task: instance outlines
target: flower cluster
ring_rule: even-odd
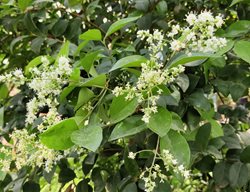
[[[171,176],[167,176],[167,175],[163,173],[163,169],[157,164],[153,163],[149,168],[147,167],[140,175],[140,179],[144,180],[145,192],[149,192],[153,191],[156,186],[156,180],[159,179],[161,183],[162,182],[167,181],[171,181]],[[169,150],[163,150],[161,154],[159,154],[155,151],[153,151],[159,159],[163,162],[164,166],[164,172],[171,172],[182,176],[185,180],[190,178],[190,171],[186,170],[184,166],[183,165],[178,163],[178,162],[170,152]],[[135,159],[137,153],[141,152],[140,151],[136,153],[130,152],[129,153],[128,158]]]
[[[145,123],[149,123],[150,115],[157,112],[157,103],[156,103],[160,96],[163,91],[159,86],[168,84],[174,81],[177,76],[184,71],[185,68],[183,66],[179,66],[168,69],[163,67],[162,56],[162,51],[165,44],[163,38],[163,34],[156,29],[151,35],[148,31],[138,31],[138,37],[142,39],[146,39],[149,45],[150,59],[146,62],[141,64],[141,74],[138,79],[135,85],[131,86],[129,83],[124,87],[116,86],[112,93],[116,96],[126,94],[126,99],[130,100],[136,97],[143,107],[141,111],[145,114],[142,119]],[[154,93],[153,89],[157,89],[156,93]]]
[[[26,79],[23,74],[22,70],[21,69],[17,69],[13,71],[12,71],[9,73],[5,73],[4,75],[0,75],[0,82],[11,84],[13,84],[18,87],[19,86],[23,85],[25,83]]]
[[[225,46],[227,42],[225,38],[220,38],[215,36],[215,31],[222,26],[224,22],[222,16],[220,15],[214,17],[211,12],[207,11],[203,11],[198,15],[195,13],[191,12],[186,16],[186,20],[188,24],[188,27],[182,28],[177,24],[177,25],[172,26],[172,31],[168,35],[168,37],[172,37],[173,39],[170,44],[170,48],[174,51],[179,51],[185,48],[189,52],[193,51],[198,52],[216,52],[220,48]],[[181,34],[179,39],[175,39],[175,36]]]
[[[34,167],[36,166],[40,167],[44,166],[44,167],[47,172],[51,171],[52,168],[57,161],[61,159],[62,156],[61,156],[59,152],[48,148],[42,144],[37,140],[36,139],[36,135],[34,134],[29,134],[27,130],[25,129],[21,129],[23,130],[15,130],[10,136],[13,142],[12,146],[8,146],[3,147],[0,149],[0,153],[3,153],[5,156],[5,158],[0,160],[0,168],[1,166],[3,171],[8,172],[10,171],[10,165],[12,161],[15,163],[15,166],[17,170],[18,170],[25,166],[30,166]]]
[[[58,60],[58,63],[54,63],[56,64],[51,66],[49,60],[45,57],[41,58],[42,65],[38,67],[31,68],[30,71],[32,74],[32,78],[28,85],[31,89],[33,89],[36,94],[36,96],[27,103],[27,114],[26,123],[31,124],[35,120],[40,109],[44,107],[49,107],[49,112],[42,118],[44,118],[48,125],[50,125],[49,121],[53,124],[55,119],[60,119],[59,115],[57,112],[56,107],[58,104],[56,97],[61,93],[62,89],[62,85],[66,84],[70,75],[72,71],[72,67],[69,63],[69,60],[65,57],[61,56]],[[54,120],[50,117],[55,117]]]

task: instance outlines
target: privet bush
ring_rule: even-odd
[[[250,37],[249,2],[240,0],[197,1],[181,0],[121,0],[117,1],[85,0],[62,0],[58,1],[46,0],[2,0],[0,8],[0,47],[0,128],[1,139],[0,154],[0,191],[31,192],[43,191],[110,192],[122,192],[215,191],[250,191],[250,175],[249,88],[250,80],[249,65]]]

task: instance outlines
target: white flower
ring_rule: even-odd
[[[107,8],[107,12],[111,12],[112,11],[112,7],[110,6],[108,7]]]
[[[68,57],[67,59],[65,56],[60,56],[58,60],[59,65],[69,63]]]
[[[216,16],[215,19],[215,23],[216,27],[220,28],[223,24],[224,23],[223,18],[219,15],[220,16]]]
[[[185,44],[178,40],[175,40],[171,42],[170,45],[171,47],[170,48],[174,51],[179,51],[183,48],[185,48]]]
[[[194,25],[195,21],[196,23],[197,17],[194,13],[190,12],[186,17],[186,20],[190,25]]]
[[[47,57],[46,56],[42,56],[41,58],[41,62],[45,65],[48,65],[50,63]]]
[[[135,159],[136,155],[136,153],[130,152],[129,153],[128,158],[133,159]]]

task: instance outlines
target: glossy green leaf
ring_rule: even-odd
[[[40,52],[40,50],[45,40],[45,38],[43,37],[37,37],[31,41],[31,50],[37,54],[41,53]]]
[[[189,146],[185,138],[179,133],[175,131],[171,130],[170,130],[167,135],[166,135],[160,139],[160,149],[162,154],[163,150],[169,150],[173,155],[176,160],[177,158],[177,160],[179,164],[183,164],[184,166],[188,167],[190,162],[190,154],[191,154]]]
[[[250,145],[245,148],[244,149],[241,153],[240,156],[240,160],[244,163],[250,163]]]
[[[127,100],[125,99],[126,95],[120,95],[122,96],[115,97],[112,101],[110,108],[110,117],[111,123],[115,123],[120,121],[133,114],[136,109],[138,105],[138,102],[136,98],[135,98],[131,100]]]
[[[84,79],[84,81],[77,84],[77,86],[82,87],[101,87],[101,88],[105,87],[106,83],[106,75],[104,74],[102,74],[95,77],[86,79]]]
[[[250,48],[250,41],[241,40],[237,42],[236,42],[234,47],[233,50],[237,56],[250,64],[250,56],[249,52]],[[250,23],[249,24],[250,26]]]
[[[42,143],[49,148],[59,150],[64,150],[69,148],[73,146],[75,144],[71,141],[70,137],[71,133],[78,129],[78,127],[74,119],[65,119],[57,124],[52,126],[49,128],[44,132],[39,135],[41,143]]]
[[[233,0],[230,5],[229,7],[234,6],[236,4],[243,2],[247,2],[247,0]]]
[[[37,35],[40,36],[44,35],[37,26],[33,19],[32,14],[29,12],[27,12],[24,17],[24,21],[23,19],[24,25],[27,29],[29,31],[32,33]],[[25,1],[27,0],[23,0]]]
[[[143,117],[139,116],[132,116],[125,119],[125,120],[118,124],[117,123],[111,134],[109,140],[110,141],[125,137],[133,135],[145,130],[147,128],[145,124],[141,119]]]
[[[88,179],[85,179],[81,181],[77,184],[76,188],[76,192],[90,192],[93,190],[89,190],[90,186],[89,184],[88,186]]]
[[[92,91],[89,89],[85,87],[84,87],[80,89],[78,96],[77,103],[74,109],[75,109],[75,111],[85,104],[92,98],[94,97],[94,95],[93,91]]]
[[[180,116],[177,114],[173,112],[171,113],[172,117],[171,129],[177,131],[184,131],[184,127],[185,127],[183,122]]]
[[[188,102],[195,107],[196,107],[205,111],[210,111],[211,107],[209,100],[204,96],[204,92],[201,90],[197,90],[197,91],[191,94],[187,99]]]
[[[84,40],[101,40],[102,38],[102,36],[100,30],[96,29],[89,29],[89,30],[85,32],[79,36],[79,39]]]
[[[9,93],[8,86],[7,88],[6,84],[0,84],[0,102],[1,104],[1,100],[6,99],[8,97]]]
[[[198,130],[197,134],[196,135],[195,140],[196,146],[197,146],[199,150],[204,151],[207,147],[208,144],[211,131],[211,125],[207,123],[207,124],[202,125]]]
[[[213,138],[220,137],[224,135],[223,130],[221,124],[216,121],[217,120],[212,119],[208,119],[208,120],[211,124],[212,128],[211,129],[211,137]]]
[[[60,96],[60,100],[61,102],[65,102],[66,101],[66,97],[76,88],[76,84],[70,84],[69,86],[64,88],[61,93]]]
[[[83,58],[79,61],[79,65],[77,66],[82,66],[88,74],[93,66],[94,62],[95,61],[97,57],[100,52],[99,50],[97,51],[91,52],[86,54],[84,58]]]
[[[230,168],[229,172],[229,176],[230,186],[234,188],[240,188],[244,186],[248,181],[249,174],[248,167],[244,164],[240,162],[235,162]]]
[[[102,133],[102,129],[100,126],[96,125],[90,125],[73,132],[71,136],[71,139],[75,144],[90,150],[92,151],[96,151],[100,145],[103,137]]]
[[[56,62],[58,62],[58,60],[61,56],[68,57],[69,53],[70,43],[71,42],[67,41],[63,43],[57,56]]]
[[[183,92],[186,92],[189,86],[189,79],[187,75],[183,73],[181,74],[176,78],[176,82],[180,88],[181,88]]]
[[[59,175],[58,182],[61,183],[66,183],[74,179],[76,176],[75,172],[71,169],[66,167],[66,168],[61,169],[59,173]]]
[[[66,30],[68,26],[69,21],[66,19],[59,19],[54,25],[51,31],[54,36],[57,37],[62,36]]]
[[[168,132],[170,130],[172,121],[172,117],[171,112],[170,113],[167,109],[160,107],[159,107],[157,112],[153,114],[150,116],[149,123],[147,125],[150,129],[161,137],[165,136]]]
[[[246,34],[250,31],[250,21],[248,20],[239,20],[241,21],[237,21],[229,26],[226,32],[225,36],[228,37],[239,37]]]
[[[16,38],[13,39],[10,44],[10,49],[11,53],[13,53],[15,45],[20,42],[29,37],[28,35],[24,35],[20,36]]]
[[[102,169],[101,171],[100,167],[97,167],[93,169],[91,175],[91,180],[93,181],[94,185],[94,192],[101,192],[105,191],[105,188],[106,182],[105,182],[101,173]]]
[[[214,55],[206,53],[192,53],[190,56],[186,54],[181,54],[167,64],[168,68],[177,67],[175,66],[182,65],[195,66],[199,65],[204,62],[207,58],[214,57],[215,57]],[[198,61],[202,61],[198,63],[193,63]]]
[[[40,192],[40,185],[39,184],[32,181],[26,181],[28,182],[24,183],[23,188],[23,192]]]
[[[87,45],[89,41],[87,40],[82,42],[78,45],[78,46],[74,54],[74,56],[78,56],[82,49]]]
[[[24,10],[29,6],[31,6],[34,0],[18,0],[18,6],[22,11],[26,11]]]
[[[140,16],[138,17],[130,17],[122,19],[121,19],[112,24],[109,28],[106,34],[105,38],[110,35],[122,28],[128,24],[138,19],[139,18],[140,18]]]
[[[36,67],[42,63],[42,57],[44,57],[48,59],[50,61],[48,62],[53,62],[53,58],[49,56],[39,56],[33,59],[26,65],[24,73],[26,74],[24,75],[28,75],[29,74],[31,69],[35,67]]]
[[[110,71],[112,71],[120,68],[135,67],[140,67],[142,63],[146,62],[148,60],[144,57],[139,55],[131,55],[133,56],[128,56],[121,59],[116,62],[112,67]]]
[[[4,107],[1,107],[0,110],[0,129],[2,129],[4,124]]]
[[[213,172],[213,176],[216,184],[220,185],[221,186],[227,186],[229,183],[228,176],[229,172],[229,168],[230,168],[229,164],[225,162],[219,162],[219,163],[215,165]]]

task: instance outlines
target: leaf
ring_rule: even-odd
[[[28,65],[26,65],[24,73],[26,76],[30,73],[30,69],[31,69],[41,64],[42,62],[42,57],[43,57],[47,58],[51,63],[53,60],[53,58],[49,56],[39,56],[35,58],[28,63]]]
[[[216,120],[212,119],[208,119],[208,120],[211,124],[212,127],[211,132],[211,137],[213,138],[220,137],[224,135],[222,127]]]
[[[233,0],[230,5],[229,7],[230,7],[238,3],[243,2],[245,1],[243,0]]]
[[[41,47],[44,41],[45,41],[44,37],[38,37],[34,39],[31,41],[31,49],[34,53],[39,54],[40,52]]]
[[[234,188],[240,188],[244,186],[248,181],[249,174],[248,173],[248,167],[244,164],[240,162],[235,162],[230,168],[229,172],[229,176],[230,186]]]
[[[94,61],[95,61],[97,57],[100,52],[99,50],[97,51],[91,52],[86,54],[84,58],[83,58],[79,61],[79,65],[77,66],[82,66],[85,70],[88,74],[89,73],[91,68],[93,67]]]
[[[184,122],[183,124],[182,120],[179,115],[173,112],[170,114],[172,114],[172,118],[171,129],[177,131],[184,131]]]
[[[73,132],[71,136],[71,138],[72,142],[80,146],[90,150],[92,151],[96,151],[100,145],[103,137],[102,134],[102,129],[100,126],[96,125],[90,125]]]
[[[229,169],[229,164],[228,164],[225,162],[219,162],[219,163],[215,165],[213,172],[213,176],[216,184],[217,183],[219,186],[223,187],[227,186],[229,183],[228,179]]]
[[[112,24],[109,28],[104,39],[106,39],[106,37],[112,34],[125,26],[131,22],[132,22],[138,19],[139,18],[141,17],[139,16],[135,17],[130,17],[122,19],[119,20]]]
[[[30,31],[30,32],[39,36],[43,36],[44,35],[36,25],[35,22],[34,22],[30,12],[27,12],[25,15],[23,20],[24,24],[28,31]]]
[[[230,25],[226,31],[226,32],[225,36],[228,37],[240,37],[246,34],[250,31],[250,21],[246,20],[242,20],[238,21]]]
[[[71,133],[78,129],[78,127],[74,119],[65,119],[57,124],[52,126],[46,130],[46,131],[39,135],[41,142],[42,143],[49,148],[57,150],[64,150],[69,148],[73,146],[75,144],[71,141],[70,137]]]
[[[75,172],[71,169],[69,168],[62,168],[59,173],[59,175],[58,182],[61,183],[66,183],[74,179],[76,176]]]
[[[207,123],[203,125],[199,128],[195,138],[195,140],[196,146],[200,149],[198,150],[204,151],[207,147],[208,144],[211,131],[211,125],[208,123]]]
[[[93,190],[89,190],[90,185],[88,185],[89,179],[84,179],[82,180],[77,184],[76,188],[76,192],[90,192]]]
[[[205,53],[193,53],[189,56],[186,54],[181,54],[167,64],[168,68],[177,67],[175,66],[186,64],[189,66],[195,66],[200,64],[204,62],[206,58],[217,57],[211,54]],[[199,62],[198,64],[196,63],[191,64],[191,62],[195,62],[193,61],[201,61],[201,63]]]
[[[78,56],[81,50],[87,45],[89,41],[86,40],[86,41],[81,42],[78,46],[74,54],[74,56]]]
[[[172,117],[171,112],[170,112],[164,108],[160,107],[159,107],[157,112],[153,114],[150,116],[149,123],[147,125],[149,128],[150,129],[161,137],[165,136],[168,132],[170,130],[172,121]]]
[[[112,102],[110,108],[110,117],[111,123],[116,123],[124,119],[130,115],[132,115],[136,109],[138,105],[138,103],[137,98],[133,98],[132,100],[127,100],[125,99],[126,95],[120,95],[122,96],[115,97]]]
[[[187,75],[183,73],[181,74],[176,78],[176,82],[182,90],[184,92],[186,92],[189,86],[189,79]]]
[[[134,159],[129,158],[128,155],[128,150],[125,151],[124,164],[126,169],[129,175],[130,175],[135,178],[139,176],[140,173],[139,168],[139,167],[136,160]]]
[[[144,57],[139,55],[131,55],[133,56],[128,56],[121,59],[116,62],[113,66],[110,71],[113,71],[120,68],[135,67],[140,67],[142,62],[143,63],[147,61],[148,60]]]
[[[60,96],[60,102],[65,102],[66,101],[66,97],[76,88],[76,84],[69,84],[69,86],[64,88],[61,93]]]
[[[33,0],[18,0],[18,7],[23,11],[25,11],[26,8],[32,4]]]
[[[69,53],[70,43],[71,42],[67,41],[63,43],[58,54],[56,60],[56,64],[58,61],[58,60],[61,56],[68,57]]]
[[[86,79],[84,79],[84,81],[77,84],[77,86],[82,87],[98,87],[102,88],[105,87],[106,83],[106,78],[105,74],[102,74],[95,77]]]
[[[24,39],[30,37],[27,35],[22,35],[24,36],[20,36],[16,38],[11,41],[10,45],[9,49],[10,48],[11,53],[13,53],[14,47],[17,43],[24,40]]]
[[[4,107],[1,107],[0,110],[0,129],[2,129],[4,124]]]
[[[82,106],[87,103],[90,99],[94,97],[94,93],[89,89],[85,87],[84,87],[80,89],[78,96],[77,103],[74,109],[75,111],[79,109]]]
[[[69,22],[67,19],[59,19],[54,25],[52,29],[51,30],[52,34],[56,37],[62,36],[66,30]]]
[[[39,184],[32,181],[27,181],[23,186],[23,192],[40,192],[40,185]]]
[[[230,93],[232,97],[233,100],[236,101],[242,97],[243,97],[245,92],[246,92],[247,88],[246,86],[240,83],[237,83],[231,82],[230,87]]]
[[[147,128],[145,124],[141,119],[141,116],[132,116],[125,119],[125,120],[120,123],[116,125],[112,132],[110,136],[109,141],[112,141],[117,139],[122,138],[133,135],[142,131],[146,130]]]
[[[149,5],[149,0],[135,0],[135,7],[137,10],[147,12]]]
[[[89,29],[89,30],[85,32],[79,36],[79,39],[84,40],[101,40],[102,38],[102,36],[100,30],[96,29]]]
[[[94,166],[97,159],[97,154],[93,152],[90,152],[87,156],[82,163],[82,170],[85,176],[87,176]]]
[[[245,148],[244,149],[241,153],[240,156],[240,160],[244,163],[250,163],[250,145],[249,145]]]
[[[105,188],[106,182],[104,180],[101,173],[101,169],[98,167],[97,167],[93,169],[91,176],[91,180],[93,181],[94,185],[94,192],[102,192],[106,190],[104,190]]]
[[[5,85],[7,84],[0,84],[0,104],[1,102],[1,101],[7,98],[9,94],[9,91],[7,86]]]
[[[250,47],[250,42],[248,41],[241,40],[236,42],[234,47],[233,50],[237,56],[250,64],[250,57],[249,53]],[[250,23],[249,24],[250,26]]]
[[[160,139],[160,149],[162,154],[163,150],[169,150],[174,157],[178,162],[179,164],[183,164],[184,166],[188,167],[190,162],[190,149],[188,144],[185,138],[179,133],[175,131],[171,130],[170,130],[167,135],[166,135]]]
[[[195,107],[196,107],[203,110],[208,111],[210,111],[211,107],[209,100],[204,96],[204,94],[203,90],[199,90],[195,92],[190,95],[187,99],[188,102]]]

